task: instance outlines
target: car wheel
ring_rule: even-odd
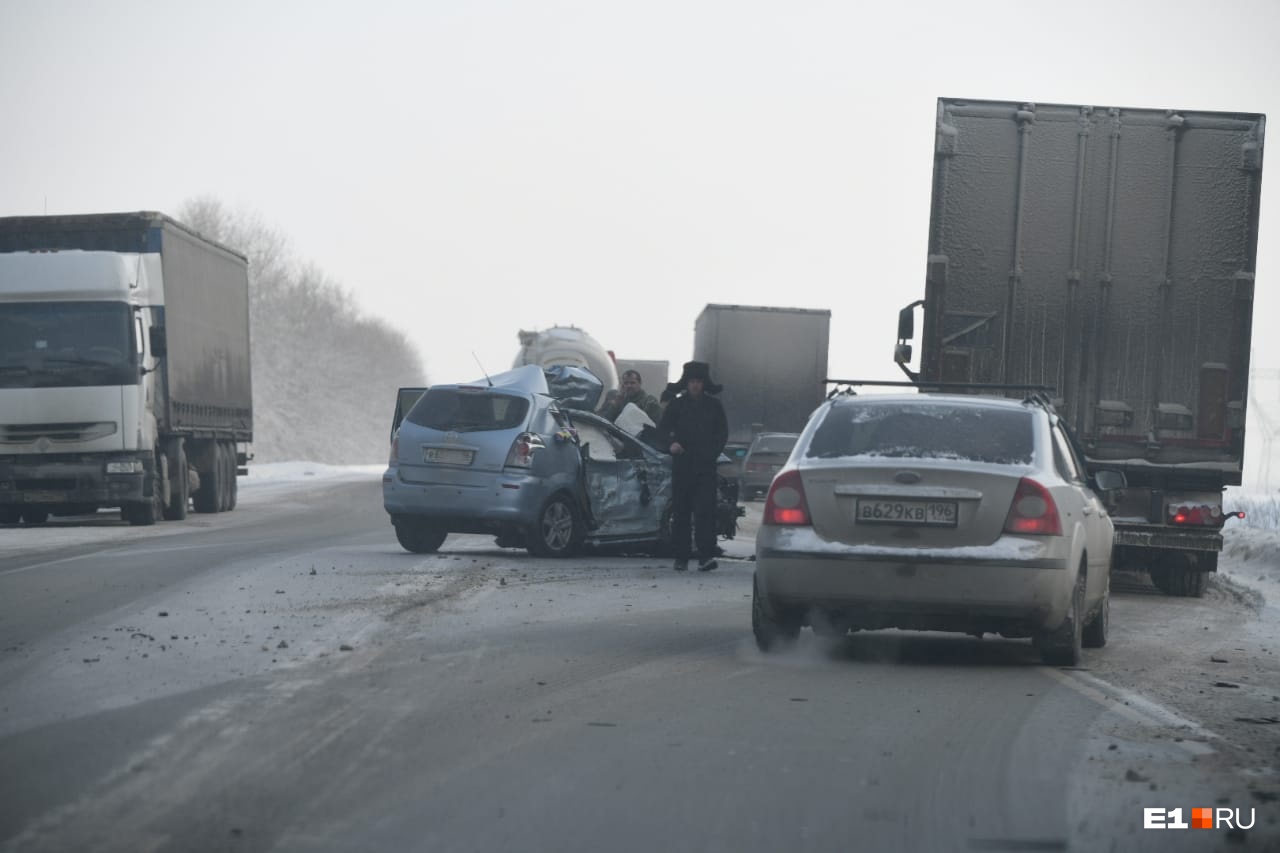
[[[792,614],[778,612],[778,608],[761,592],[759,578],[753,575],[752,618],[752,627],[758,650],[766,653],[777,650],[794,642],[798,637],[800,629],[800,620]]]
[[[1087,648],[1100,648],[1106,645],[1109,626],[1109,576],[1107,581],[1099,607],[1092,619],[1084,627],[1082,633],[1082,645]]]
[[[408,551],[414,553],[435,553],[446,539],[448,532],[439,526],[425,521],[410,519],[404,519],[393,524],[397,539],[400,545]]]
[[[538,521],[528,535],[527,548],[532,555],[545,557],[568,557],[576,553],[580,547],[584,532],[578,511],[569,498],[562,495],[557,495],[548,500],[539,514]]]
[[[1075,583],[1067,616],[1057,628],[1040,635],[1041,656],[1045,664],[1056,666],[1075,666],[1080,662],[1082,643],[1082,621],[1084,606],[1085,582],[1085,573],[1082,565]]]

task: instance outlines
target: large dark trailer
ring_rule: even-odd
[[[946,99],[938,102],[925,298],[902,311],[895,358],[911,378],[924,382],[970,382],[1051,385],[1055,406],[1073,430],[1090,468],[1123,470],[1130,486],[1115,513],[1117,563],[1144,567],[1166,593],[1199,595],[1222,547],[1223,487],[1241,483],[1265,118],[1259,114]],[[924,314],[918,368],[911,368],[914,307]]]

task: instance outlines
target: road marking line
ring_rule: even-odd
[[[1215,739],[1222,740],[1219,735],[1132,691],[1119,687],[1087,673],[1076,671],[1064,671],[1050,667],[1042,667],[1043,671],[1051,677],[1108,710],[1146,727],[1171,727],[1187,730],[1189,735],[1200,740],[1183,739],[1174,743],[1186,752],[1199,756],[1216,752],[1206,741]]]

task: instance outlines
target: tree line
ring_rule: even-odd
[[[246,255],[249,261],[250,317],[254,411],[254,458],[260,462],[303,460],[334,464],[373,464],[387,459],[390,420],[398,386],[422,384],[424,373],[420,356],[405,334],[380,319],[363,315],[349,291],[314,266],[296,260],[285,235],[253,214],[229,211],[217,198],[201,197],[185,203],[176,218],[205,236]]]

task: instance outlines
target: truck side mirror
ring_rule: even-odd
[[[161,358],[167,356],[167,341],[165,329],[162,327],[152,326],[149,330],[150,347],[152,355],[157,358]]]
[[[912,339],[914,335],[914,304],[901,309],[898,320],[898,331],[897,335],[898,339],[904,341]]]
[[[169,344],[165,337],[163,325],[152,325],[150,334],[151,338],[151,355],[153,355],[158,359],[163,359],[169,352]]]
[[[897,364],[906,364],[910,362],[913,354],[912,345],[904,343],[895,344],[894,359]]]

